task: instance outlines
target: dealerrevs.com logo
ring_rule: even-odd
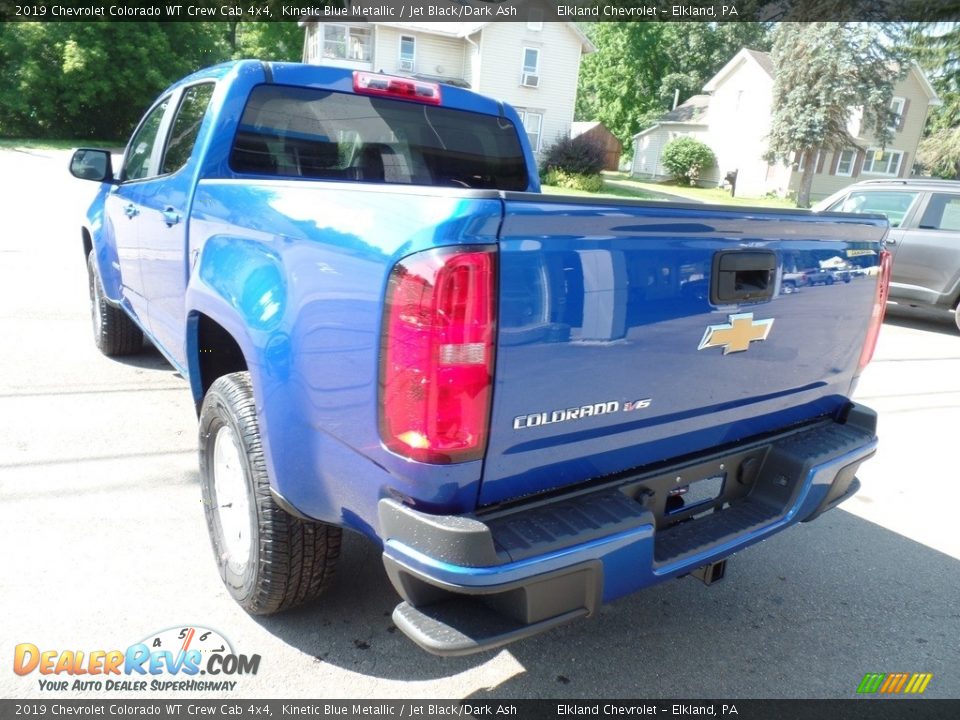
[[[261,658],[259,654],[248,655],[236,653],[231,642],[217,631],[200,626],[171,627],[150,635],[122,650],[70,650],[42,649],[31,643],[20,643],[15,647],[13,670],[17,675],[28,676],[37,672],[40,691],[202,691],[233,691],[239,682],[234,677],[257,674]]]

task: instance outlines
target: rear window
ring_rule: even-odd
[[[832,205],[829,210],[858,213],[880,213],[887,217],[892,227],[899,227],[920,193],[916,191],[906,191],[894,190],[892,191],[855,191],[842,200]]]
[[[515,125],[504,118],[410,102],[297,87],[263,85],[252,90],[229,159],[235,172],[277,176],[382,183],[461,187],[504,190],[526,190],[528,182],[526,168]]]

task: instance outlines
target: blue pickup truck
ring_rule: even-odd
[[[72,174],[100,185],[78,234],[88,268],[95,342],[110,357],[140,352],[145,335],[189,382],[199,415],[199,455],[205,513],[217,566],[230,593],[250,614],[276,613],[320,594],[332,576],[344,527],[379,542],[386,572],[402,599],[393,615],[398,628],[431,653],[454,655],[486,650],[596,612],[600,604],[661,581],[691,574],[709,583],[722,577],[728,556],[793,524],[813,519],[857,491],[857,466],[876,451],[876,413],[848,399],[870,357],[882,319],[889,270],[884,217],[541,195],[534,157],[517,113],[504,103],[458,88],[415,79],[305,65],[241,61],[203,70],[170,87],[144,115],[116,171],[106,151],[80,148],[70,161]],[[853,282],[782,293],[785,259],[814,267],[831,257],[854,258],[866,272]]]

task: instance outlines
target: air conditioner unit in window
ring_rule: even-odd
[[[414,60],[402,59],[399,62],[399,70],[404,71],[412,72],[414,69]]]
[[[537,74],[529,73],[523,73],[522,78],[522,85],[528,87],[537,88],[539,85],[539,77]]]

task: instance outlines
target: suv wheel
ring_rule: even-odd
[[[249,372],[240,372],[221,377],[212,384],[204,399],[200,415],[199,438],[201,483],[207,525],[220,575],[230,594],[249,614],[264,615],[282,611],[319,595],[331,580],[340,549],[341,529],[335,526],[298,519],[278,506],[270,490]]]

